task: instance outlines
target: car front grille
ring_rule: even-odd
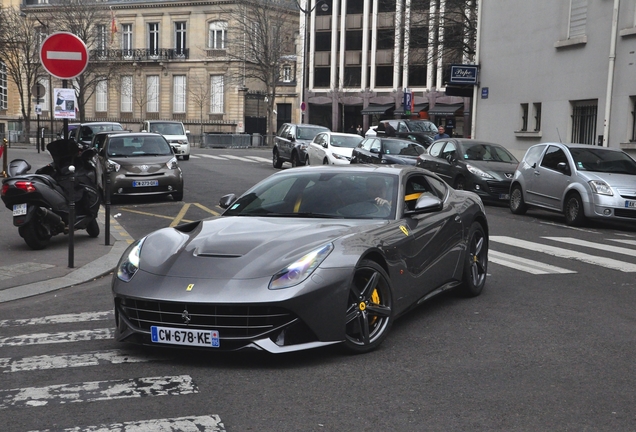
[[[271,331],[287,325],[296,320],[296,316],[283,308],[266,306],[242,305],[229,305],[150,301],[125,298],[118,298],[119,309],[133,326],[149,332],[151,326],[163,326],[175,328],[182,328],[209,329],[218,330],[223,338],[247,339],[266,334]],[[189,318],[189,324],[184,322]]]
[[[636,210],[618,208],[614,208],[614,215],[617,217],[629,218],[636,219]]]
[[[490,194],[507,194],[509,193],[510,185],[511,182],[498,182],[494,183],[490,182],[487,182]]]
[[[168,189],[168,186],[150,186],[146,187],[125,187],[121,188],[122,190],[121,194],[136,194],[151,193],[155,193],[166,192],[167,193],[176,191],[176,187],[175,189],[174,186],[172,190]]]

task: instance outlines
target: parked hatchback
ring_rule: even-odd
[[[454,188],[467,190],[477,193],[483,201],[496,202],[509,199],[510,185],[516,168],[519,162],[506,148],[498,144],[468,139],[448,139],[436,140],[418,159],[417,166],[427,169],[437,174]]]
[[[307,160],[307,164],[316,165],[345,165],[350,163],[352,153],[353,149],[361,142],[362,138],[360,135],[346,133],[326,132],[320,132],[310,144],[307,149],[308,156]]]
[[[354,150],[353,148],[351,163],[382,164],[392,164],[415,165],[419,155],[425,152],[425,147],[416,142],[409,140],[395,138],[377,137],[370,137],[364,139]]]
[[[294,166],[301,166],[306,164],[307,156],[307,148],[309,144],[315,137],[318,133],[328,131],[328,128],[321,126],[309,124],[299,124],[285,123],[279,129],[276,135],[273,149],[272,158],[274,168],[281,168],[284,162],[289,162]]]
[[[579,144],[543,143],[530,147],[515,172],[510,191],[510,210],[515,214],[524,214],[530,205],[563,213],[568,225],[579,226],[585,223],[586,218],[606,220],[632,221],[636,220],[636,161],[622,150]]]

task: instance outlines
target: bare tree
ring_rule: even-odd
[[[93,0],[51,0],[48,7],[43,9],[39,18],[47,23],[50,32],[64,31],[72,33],[79,37],[86,45],[89,52],[89,61],[86,70],[72,81],[72,87],[76,90],[77,104],[81,123],[86,120],[86,104],[93,96],[100,81],[109,80],[118,75],[123,64],[119,59],[116,51],[111,51],[108,47],[112,44],[111,23],[111,15],[104,3]]]
[[[200,127],[201,141],[203,141],[203,122],[204,110],[210,105],[210,99],[211,89],[207,80],[207,76],[204,69],[203,75],[195,74],[191,75],[188,88],[188,92],[190,95],[190,100],[196,107],[199,112],[200,118]]]
[[[40,38],[38,31],[19,9],[14,7],[0,9],[0,19],[2,30],[0,34],[0,59],[6,66],[7,74],[16,85],[21,107],[21,113],[24,120],[24,140],[28,141],[30,134],[30,116],[32,108],[32,89],[38,82],[38,78],[42,70],[39,59]]]
[[[282,79],[281,60],[286,56],[295,55],[295,43],[294,39],[297,32],[299,16],[297,5],[294,1],[286,0],[244,0],[228,12],[236,24],[236,29],[229,37],[230,48],[228,52],[229,58],[234,61],[244,62],[244,68],[237,68],[235,79],[242,80],[243,84],[247,81],[252,80],[262,83],[265,89],[267,112],[267,133],[271,136],[277,130],[274,116],[276,96],[278,95],[278,86]]]

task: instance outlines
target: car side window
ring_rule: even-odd
[[[286,132],[289,127],[289,125],[287,124],[283,124],[280,128],[277,134],[279,136],[285,136]]]
[[[423,194],[428,194],[437,197],[439,196],[433,192],[427,180],[427,176],[421,175],[415,175],[408,178],[405,185],[405,194],[404,198],[405,204],[405,210],[414,210],[418,198]]]
[[[525,162],[530,166],[533,168],[536,168],[538,164],[541,154],[546,146],[536,146],[531,148],[530,148],[524,158]]]
[[[381,144],[380,140],[376,139],[373,139],[371,145],[370,150],[372,151],[377,150],[379,153],[381,150]]]
[[[403,122],[399,122],[398,124],[397,131],[400,132],[409,132],[409,131],[405,123]]]
[[[435,157],[440,157],[440,154],[441,150],[446,142],[444,141],[438,141],[431,145],[429,149],[429,155]]]
[[[453,158],[456,154],[456,148],[453,142],[448,142],[446,146],[444,148],[441,155],[442,158],[446,158],[449,156],[453,156]]]
[[[376,139],[370,138],[369,139],[365,139],[365,140],[361,142],[360,147],[361,147],[365,150],[370,151],[372,145],[374,141],[378,141]]]
[[[556,146],[551,145],[547,150],[541,162],[541,166],[545,168],[551,169],[557,171],[558,164],[564,162],[567,168],[569,166],[565,152],[560,148]]]
[[[430,176],[425,176],[428,182],[431,187],[431,191],[440,199],[444,199],[448,190],[448,187],[446,183],[434,177]]]

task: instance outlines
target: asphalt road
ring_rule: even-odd
[[[633,306],[636,302],[636,232],[633,228],[593,225],[582,230],[565,227],[561,216],[532,210],[525,216],[513,216],[505,207],[487,207],[491,234],[489,277],[482,296],[472,299],[459,298],[450,293],[433,299],[396,322],[391,333],[377,352],[357,356],[345,355],[336,347],[282,356],[253,353],[219,355],[199,352],[141,349],[112,341],[112,305],[108,278],[28,299],[0,305],[0,416],[4,430],[19,431],[104,426],[116,431],[115,423],[142,422],[140,430],[158,430],[159,418],[174,426],[179,421],[209,425],[198,430],[257,431],[563,431],[568,430],[621,431],[636,430],[635,318]],[[232,192],[241,193],[259,179],[275,171],[270,164],[200,156],[181,163],[187,176],[184,203],[153,199],[143,203],[122,202],[112,208],[121,223],[135,239],[156,228],[213,214],[220,196]],[[223,155],[269,157],[253,150],[199,150],[218,158]]]

